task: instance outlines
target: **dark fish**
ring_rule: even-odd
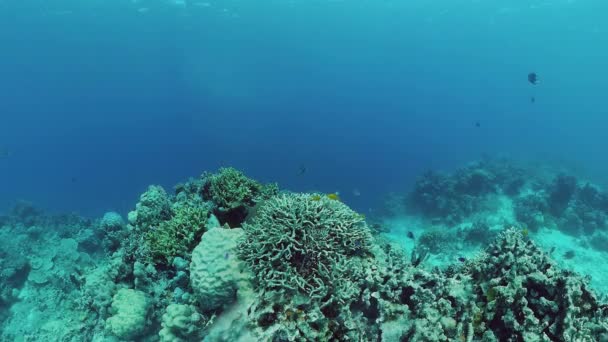
[[[306,173],[307,169],[304,165],[301,165],[298,169],[298,175],[302,175]]]
[[[77,182],[77,178],[75,177],[71,177],[71,181],[72,183],[76,183]]]
[[[226,252],[224,258],[226,261],[229,257],[229,253],[227,252]]]
[[[530,99],[531,104],[532,103],[535,103],[535,98],[533,95]]]
[[[534,72],[532,72],[528,74],[528,80],[531,84],[536,85],[538,84],[538,77],[536,73]]]
[[[568,250],[568,251],[564,253],[564,258],[567,259],[573,259],[575,257],[575,253],[574,250]]]
[[[475,123],[475,127],[479,128],[481,125],[479,121],[476,121]]]
[[[466,262],[467,259],[465,257],[459,256],[457,260],[462,263]]]
[[[415,239],[414,233],[412,231],[408,231],[407,234],[407,236],[408,238],[413,240],[414,239]]]

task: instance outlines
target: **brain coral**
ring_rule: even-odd
[[[149,303],[145,293],[132,289],[121,289],[113,296],[112,309],[114,315],[106,320],[106,327],[115,335],[123,339],[133,339],[141,335],[145,329],[146,319]]]
[[[179,342],[200,340],[202,339],[198,336],[200,332],[199,330],[203,323],[204,317],[198,313],[194,307],[190,305],[172,303],[167,307],[165,313],[162,317],[162,328],[159,333],[160,341],[163,342]]]
[[[243,226],[246,238],[241,245],[241,255],[251,267],[260,283],[268,290],[282,290],[300,291],[314,298],[324,296],[324,290],[330,279],[333,266],[349,256],[364,254],[369,247],[371,238],[361,215],[355,212],[339,201],[311,194],[284,194],[273,197],[262,204],[251,222]]]
[[[243,282],[247,282],[250,277],[245,271],[246,265],[237,258],[237,248],[239,239],[243,237],[243,230],[239,228],[232,229],[214,228],[204,234],[199,245],[193,250],[190,268],[192,288],[204,311],[211,311],[233,302],[236,298],[236,292]]]

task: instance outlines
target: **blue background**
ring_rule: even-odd
[[[297,191],[339,191],[345,201],[360,210],[379,206],[385,193],[405,191],[425,169],[449,169],[488,154],[504,154],[520,160],[537,160],[578,167],[600,184],[608,171],[606,90],[608,86],[608,3],[604,1],[511,1],[507,8],[502,1],[283,1],[244,1],[174,4],[163,1],[0,1],[0,148],[12,151],[10,156],[0,158],[0,208],[6,208],[17,199],[27,199],[47,209],[97,215],[109,210],[129,211],[149,183],[169,187],[187,177],[231,165],[262,181],[277,181],[281,187]],[[542,83],[532,87],[525,76],[531,71],[537,72]],[[307,173],[298,176],[299,165],[306,165]],[[352,196],[352,189],[359,189],[361,197]]]

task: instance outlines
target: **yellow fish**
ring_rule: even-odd
[[[340,198],[338,194],[334,193],[329,193],[331,194],[327,194],[326,197],[332,200],[340,201]]]
[[[319,201],[321,200],[321,196],[317,195],[312,195],[311,198],[311,200],[315,201]]]

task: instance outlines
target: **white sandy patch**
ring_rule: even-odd
[[[565,234],[558,230],[543,228],[531,237],[534,241],[546,251],[555,250],[550,254],[560,267],[572,270],[582,275],[586,275],[591,276],[591,285],[593,289],[603,294],[608,295],[608,253],[602,252],[586,246],[584,240],[570,235]],[[570,259],[564,257],[565,253],[569,251],[574,251],[574,257]]]

